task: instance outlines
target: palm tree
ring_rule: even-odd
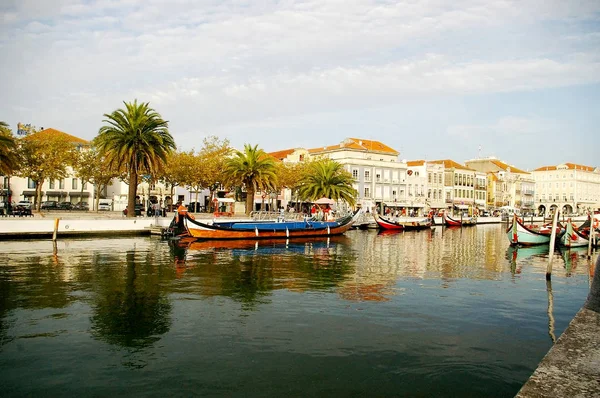
[[[299,189],[299,196],[305,200],[315,200],[322,197],[326,197],[335,200],[341,200],[346,201],[351,207],[355,204],[357,193],[352,184],[354,180],[351,174],[345,170],[341,164],[330,159],[318,160],[310,164],[301,180],[301,185]]]
[[[12,135],[7,123],[0,121],[0,175],[10,175],[17,166],[16,143]]]
[[[149,107],[149,103],[139,103],[135,100],[132,104],[124,102],[126,109],[118,109],[110,114],[104,114],[106,125],[101,127],[95,143],[105,160],[108,168],[112,170],[125,170],[127,174],[129,187],[128,196],[128,217],[135,217],[135,201],[139,176],[145,173],[156,175],[162,170],[168,156],[176,147],[174,140],[168,130],[168,123],[153,109]]]
[[[252,146],[245,143],[243,152],[237,150],[232,158],[227,159],[224,170],[227,177],[233,185],[241,185],[245,186],[247,192],[246,205],[246,214],[249,215],[253,208],[254,195],[256,191],[274,187],[277,180],[275,160],[261,149],[258,149],[258,145]]]

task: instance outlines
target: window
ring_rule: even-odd
[[[364,174],[365,180],[366,181],[370,181],[370,172],[369,170],[365,170]]]
[[[358,171],[357,169],[353,169],[352,171],[352,175],[354,179],[358,179]]]
[[[304,154],[300,154],[299,157],[299,161],[304,161]]]
[[[64,189],[65,183],[64,184],[64,179],[60,179],[59,182],[59,189]]]
[[[54,180],[50,180],[49,183],[49,189],[55,189],[55,182]]]
[[[432,177],[431,173],[428,173],[428,183],[431,183],[432,181]]]
[[[72,180],[72,189],[77,189],[77,180],[78,179],[74,178]]]
[[[369,187],[365,187],[364,190],[364,196],[365,198],[369,198],[370,196],[370,191]]]
[[[35,189],[36,187],[36,185],[34,181],[30,178],[28,178],[28,189]]]
[[[376,182],[380,182],[381,180],[381,176],[380,174],[376,174]]]
[[[82,185],[82,189],[85,190],[87,189],[87,182],[83,182]]]

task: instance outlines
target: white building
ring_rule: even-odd
[[[565,163],[554,166],[546,166],[536,169],[532,172],[535,183],[535,204],[539,212],[548,213],[553,213],[554,209],[559,208],[566,214],[576,213],[583,214],[587,211],[600,208],[600,169],[596,167],[585,166],[572,163]]]
[[[325,157],[336,161],[343,165],[346,170],[351,173],[355,181],[353,186],[358,192],[358,201],[367,200],[376,203],[381,210],[384,205],[392,207],[404,207],[410,210],[420,211],[425,207],[425,189],[426,175],[407,174],[408,170],[406,161],[399,160],[399,152],[378,141],[355,138],[348,138],[338,145],[328,146],[309,150],[310,155],[314,157]]]

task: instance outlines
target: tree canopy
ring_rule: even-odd
[[[99,133],[95,140],[101,155],[105,159],[108,170],[126,170],[129,185],[128,196],[128,209],[134,209],[139,176],[143,174],[149,174],[153,176],[159,176],[170,153],[176,149],[175,143],[168,129],[168,123],[154,109],[150,108],[149,103],[138,103],[136,99],[133,103],[124,102],[125,108],[116,110],[109,114],[104,114],[106,124],[100,128]],[[127,217],[135,217],[135,212],[129,211]]]
[[[277,180],[277,171],[275,159],[267,154],[256,145],[244,144],[244,151],[235,151],[233,157],[227,159],[225,163],[225,173],[228,183],[234,186],[241,186],[245,187],[247,193],[246,204],[246,214],[250,214],[253,209],[254,199],[254,194],[259,190],[267,190],[276,186]]]
[[[357,193],[353,186],[354,179],[350,173],[343,168],[343,165],[331,159],[322,159],[307,164],[307,167],[302,177],[298,191],[301,199],[306,200],[315,200],[322,197],[326,197],[335,200],[342,200],[353,206],[356,201]]]

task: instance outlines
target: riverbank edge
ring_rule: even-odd
[[[596,262],[594,278],[586,304],[575,316],[565,331],[542,360],[532,375],[517,394],[516,398],[567,397],[587,397],[600,396],[600,256]]]

